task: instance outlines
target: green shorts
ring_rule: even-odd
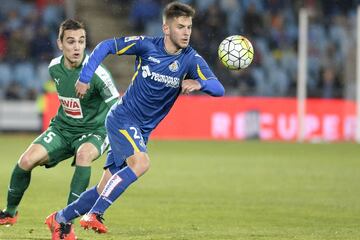
[[[93,144],[97,148],[99,153],[99,157],[103,154],[106,149],[108,145],[108,141],[105,128],[104,130],[99,129],[99,130],[93,132],[79,133],[71,133],[61,128],[61,130],[54,126],[51,126],[32,142],[35,144],[40,144],[45,147],[47,151],[49,156],[49,160],[45,165],[46,168],[50,168],[56,166],[60,162],[73,156],[74,156],[72,163],[73,166],[75,163],[76,152],[81,145],[88,142]]]

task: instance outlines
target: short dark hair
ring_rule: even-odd
[[[59,38],[62,42],[63,41],[64,35],[64,31],[67,30],[73,30],[84,29],[85,31],[85,27],[83,23],[79,21],[72,19],[68,19],[64,21],[60,24],[59,31]]]
[[[189,5],[180,2],[174,1],[176,2],[172,2],[166,5],[163,11],[163,22],[165,22],[170,19],[183,16],[188,17],[194,17],[195,13],[195,9]]]

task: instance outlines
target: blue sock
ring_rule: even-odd
[[[98,199],[99,195],[97,191],[96,186],[94,186],[94,187],[82,193],[78,199],[63,209],[59,211],[58,212],[56,216],[56,221],[58,222],[62,222],[66,223],[71,221],[77,217],[83,215],[89,211],[96,201]]]
[[[127,187],[135,181],[137,180],[137,177],[133,171],[129,167],[125,167],[117,172],[113,175],[105,186],[104,190],[103,191],[92,208],[89,212],[90,213],[96,213],[103,214],[108,207],[125,191]]]

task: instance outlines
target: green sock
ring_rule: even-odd
[[[5,210],[7,212],[11,215],[14,216],[16,213],[17,208],[22,198],[24,193],[28,187],[30,183],[31,177],[31,171],[28,171],[21,169],[17,163],[11,175],[10,184],[8,190],[7,202],[7,206]]]
[[[75,170],[71,183],[70,187],[70,191],[68,199],[68,205],[74,201],[77,200],[81,193],[85,191],[89,184],[91,173],[91,168],[90,166],[84,167],[86,166],[75,166]]]

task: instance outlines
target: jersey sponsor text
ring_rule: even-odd
[[[153,80],[158,82],[165,83],[167,87],[178,88],[179,86],[180,80],[179,78],[161,74],[156,72],[151,72],[149,66],[147,65],[142,67],[142,77],[144,78],[149,77]]]
[[[71,98],[59,96],[59,99],[64,111],[64,112],[68,117],[75,118],[80,119],[78,118],[83,118],[83,116],[80,101],[78,98]]]

